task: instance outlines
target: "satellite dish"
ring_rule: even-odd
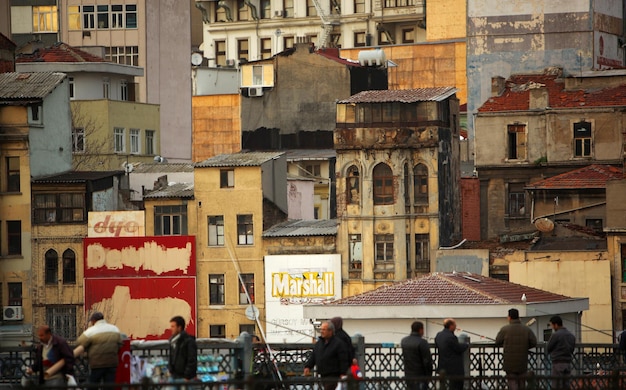
[[[553,221],[549,219],[544,217],[539,219],[534,222],[535,227],[540,231],[543,232],[549,232],[553,230],[554,228],[554,223]]]
[[[254,321],[258,318],[259,314],[259,310],[256,306],[252,305],[251,305],[247,307],[245,311],[245,315],[248,320]]]
[[[195,66],[199,66],[202,62],[203,60],[203,56],[199,53],[195,52],[197,53],[192,53],[191,58],[191,64]]]
[[[124,162],[123,164],[122,162],[122,167],[127,174],[131,173],[134,169],[134,165],[131,163]]]

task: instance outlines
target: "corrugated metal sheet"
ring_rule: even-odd
[[[145,163],[140,162],[136,163],[133,163],[133,173],[186,173],[194,171],[194,167],[192,163]]]
[[[114,176],[123,175],[125,171],[73,171],[64,173],[41,177],[32,180],[32,183],[39,184],[47,184],[70,183],[83,183],[92,180],[97,180],[108,177]]]
[[[308,236],[322,236],[337,235],[337,220],[333,219],[329,220],[290,220],[276,225],[267,230],[263,233],[263,237],[285,237]]]
[[[10,73],[0,73],[0,99],[5,101],[29,99],[41,99],[48,95],[55,87],[61,83],[66,76],[64,73],[50,72],[24,73],[19,73],[14,72]]]
[[[194,194],[194,183],[173,183],[162,189],[156,190],[144,195],[144,199],[169,198],[193,198]]]
[[[195,167],[225,167],[248,166],[259,166],[267,161],[277,158],[283,154],[282,152],[246,152],[242,153],[226,154],[213,157],[195,164]]]
[[[411,103],[427,101],[442,101],[451,96],[459,90],[453,87],[436,87],[434,88],[423,88],[400,90],[377,90],[363,91],[348,98],[340,101],[337,103],[375,103],[394,102]]]
[[[336,158],[336,151],[333,149],[293,149],[285,151],[285,155],[288,162],[302,161],[313,160],[328,160],[332,158]]]

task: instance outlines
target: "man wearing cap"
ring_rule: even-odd
[[[75,356],[81,355],[82,353],[87,352],[90,371],[88,379],[88,383],[115,383],[119,349],[122,345],[122,335],[118,328],[114,325],[107,323],[101,312],[94,312],[91,316],[89,322],[89,327],[77,340],[77,346],[74,351]]]

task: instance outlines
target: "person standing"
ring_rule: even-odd
[[[463,357],[464,352],[468,349],[469,345],[465,343],[460,344],[457,337],[454,333],[456,329],[456,323],[454,319],[448,318],[443,321],[444,329],[437,334],[435,338],[435,343],[438,349],[439,357],[438,373],[455,378],[450,380],[449,390],[463,390],[463,379],[459,378],[465,376]]]
[[[343,328],[343,321],[342,317],[334,317],[329,320],[334,326],[335,330],[334,335],[345,343],[347,347],[348,351],[348,366],[353,364],[357,364],[356,359],[355,349],[352,343],[352,339],[349,335]]]
[[[53,334],[49,326],[43,325],[38,328],[37,333],[40,342],[36,349],[34,364],[26,370],[27,375],[31,375],[35,372],[38,373],[39,384],[49,387],[66,387],[66,375],[73,375],[74,361],[74,355],[66,340],[60,336]]]
[[[428,343],[423,337],[424,333],[424,327],[423,323],[419,321],[414,321],[411,326],[411,332],[409,336],[404,337],[401,341],[401,345],[404,364],[405,378],[408,390],[426,390],[428,387],[428,382],[415,380],[415,378],[422,378],[432,376],[432,372],[433,362]]]
[[[550,323],[554,331],[551,336],[547,344],[546,349],[551,358],[552,364],[551,376],[553,377],[552,382],[552,389],[569,389],[569,379],[572,369],[571,365],[576,341],[575,336],[563,326],[562,318],[557,315],[550,318]]]
[[[503,368],[507,375],[508,386],[509,390],[520,390],[525,388],[525,379],[528,368],[528,359],[529,349],[536,347],[537,343],[537,339],[535,335],[529,327],[521,323],[518,310],[513,308],[508,311],[508,318],[509,324],[501,328],[496,337],[495,346],[503,346]]]
[[[326,390],[334,390],[337,386],[338,380],[340,376],[346,374],[350,366],[348,356],[349,353],[346,344],[334,335],[335,329],[332,322],[328,321],[322,323],[320,327],[320,336],[313,349],[312,353],[304,366],[304,375],[308,377],[312,368],[317,367],[317,372],[320,377],[324,378],[323,387]]]
[[[196,378],[197,374],[197,347],[195,338],[185,331],[185,319],[180,316],[176,316],[170,319],[170,326],[172,334],[169,340],[170,346],[168,368],[172,381],[188,381]]]
[[[621,332],[619,338],[619,348],[621,351],[623,355],[623,363],[626,364],[626,330],[625,330]]]
[[[91,316],[89,322],[89,327],[79,337],[77,341],[77,346],[74,350],[74,356],[80,356],[87,351],[90,372],[88,378],[88,384],[103,383],[105,384],[115,383],[118,363],[118,352],[122,345],[122,336],[120,331],[115,325],[107,323],[102,312],[95,311]]]

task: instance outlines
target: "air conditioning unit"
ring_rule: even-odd
[[[277,10],[276,12],[275,10],[275,17],[284,17],[285,11],[281,10]]]
[[[236,65],[236,60],[234,59],[227,59],[226,62],[226,66],[229,67],[235,67]]]
[[[24,317],[22,309],[22,306],[7,306],[3,308],[3,319],[6,321],[12,321],[23,320]]]
[[[263,88],[261,87],[250,87],[248,90],[248,95],[251,97],[258,97],[263,96]]]

